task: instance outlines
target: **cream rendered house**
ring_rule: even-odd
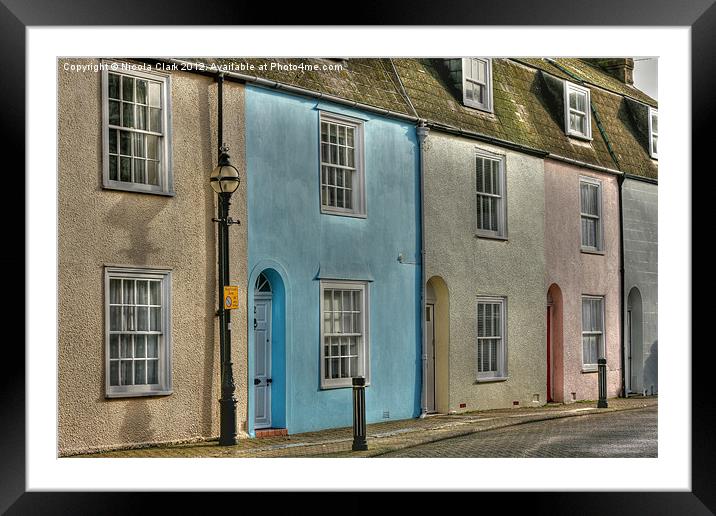
[[[217,161],[217,86],[214,77],[178,71],[166,72],[146,61],[75,59],[58,61],[58,275],[58,454],[67,455],[146,444],[208,439],[219,435],[220,364],[218,346],[216,251],[216,197],[207,180]],[[224,135],[234,164],[245,181],[243,114],[244,97],[242,84],[227,81],[224,88]],[[246,427],[246,331],[233,331],[232,344],[239,433]],[[230,282],[239,286],[243,306],[246,299],[246,230],[241,226],[231,228]],[[245,182],[232,197],[231,216],[246,220]],[[246,328],[246,310],[233,311],[234,327]]]
[[[395,60],[397,71],[419,116],[426,118],[429,131],[423,143],[425,282],[425,359],[424,412],[447,412],[545,404],[546,398],[544,291],[545,260],[544,237],[544,154],[530,141],[516,136],[532,134],[533,126],[510,81],[523,81],[525,71],[507,59],[464,58],[441,60]]]

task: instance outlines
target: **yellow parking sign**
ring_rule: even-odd
[[[238,286],[224,286],[224,308],[227,310],[235,309],[238,308]]]

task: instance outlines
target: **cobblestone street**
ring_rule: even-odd
[[[438,415],[420,419],[399,420],[368,425],[368,451],[351,452],[352,428],[348,427],[292,435],[242,439],[234,446],[218,446],[216,440],[197,443],[179,444],[111,451],[78,456],[91,457],[329,457],[347,458],[354,457],[399,456],[386,454],[403,450],[422,450],[422,445],[435,442],[437,446],[448,446],[462,437],[482,444],[486,436],[492,436],[495,447],[499,442],[498,429],[514,429],[515,435],[507,434],[510,438],[520,440],[514,436],[523,435],[523,439],[529,439],[533,433],[536,437],[532,442],[532,447],[560,437],[565,448],[570,438],[574,447],[584,440],[584,435],[600,430],[590,439],[597,444],[602,439],[610,439],[613,444],[623,438],[625,442],[634,437],[635,431],[629,425],[651,427],[627,415],[631,412],[644,413],[644,407],[653,409],[645,419],[653,424],[653,453],[656,454],[656,416],[658,404],[658,397],[610,398],[609,408],[597,409],[595,400],[565,405],[558,404],[529,408],[491,410],[449,415]],[[556,426],[536,426],[554,420],[579,421],[575,428]],[[514,447],[517,453],[527,445]],[[522,455],[487,455],[481,456],[526,456]],[[595,455],[580,455],[586,457]]]
[[[657,457],[657,406],[608,414],[597,414],[534,422],[476,433],[461,437],[446,439],[385,454],[381,457],[545,457],[549,458],[576,457],[594,458],[601,457]]]

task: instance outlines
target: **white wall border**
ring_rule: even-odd
[[[689,490],[691,485],[690,300],[690,169],[691,163],[690,28],[599,27],[355,28],[282,28],[27,27],[27,191],[27,209],[28,303],[40,298],[54,300],[45,310],[27,309],[27,490],[224,490],[255,489],[496,490]],[[281,461],[279,468],[273,459],[57,459],[56,283],[57,279],[57,186],[56,95],[58,56],[86,56],[89,49],[93,56],[320,56],[325,54],[351,56],[441,56],[470,55],[497,56],[659,56],[660,170],[659,263],[663,274],[659,279],[661,313],[660,324],[660,368],[670,373],[660,375],[659,459],[411,459],[373,460],[327,459],[295,459]],[[326,460],[330,461],[331,475],[325,475]],[[684,325],[689,326],[688,341],[684,342]],[[434,474],[424,475],[427,466]]]

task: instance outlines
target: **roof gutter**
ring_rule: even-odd
[[[427,121],[425,126],[447,133],[462,136],[496,145],[539,157],[551,159],[594,170],[619,176],[624,174],[622,171],[585,162],[555,154],[549,152],[518,144],[492,137],[476,132],[468,131],[438,123]],[[635,178],[639,178],[639,176],[631,176]]]
[[[418,117],[353,101],[348,100],[335,96],[262,78],[257,76],[249,75],[236,72],[216,70],[196,70],[192,69],[191,72],[207,75],[214,76],[218,73],[223,73],[225,78],[241,82],[246,82],[270,89],[281,90],[306,97],[322,99],[328,101],[361,110],[389,117],[396,118],[418,124],[424,120]],[[196,68],[197,63],[171,58],[164,60],[179,66]]]
[[[426,121],[426,125],[431,128],[447,133],[462,136],[496,145],[540,157],[545,157],[549,155],[549,152],[537,149],[504,140],[479,133],[458,128],[435,122]]]
[[[547,158],[567,163],[585,168],[587,168],[602,172],[620,176],[624,173],[618,170],[605,167],[588,163],[578,160],[550,153],[548,153]]]
[[[626,179],[630,179],[644,182],[656,185],[658,185],[658,179],[651,178],[643,176],[634,175],[632,174],[624,173],[624,178]]]

